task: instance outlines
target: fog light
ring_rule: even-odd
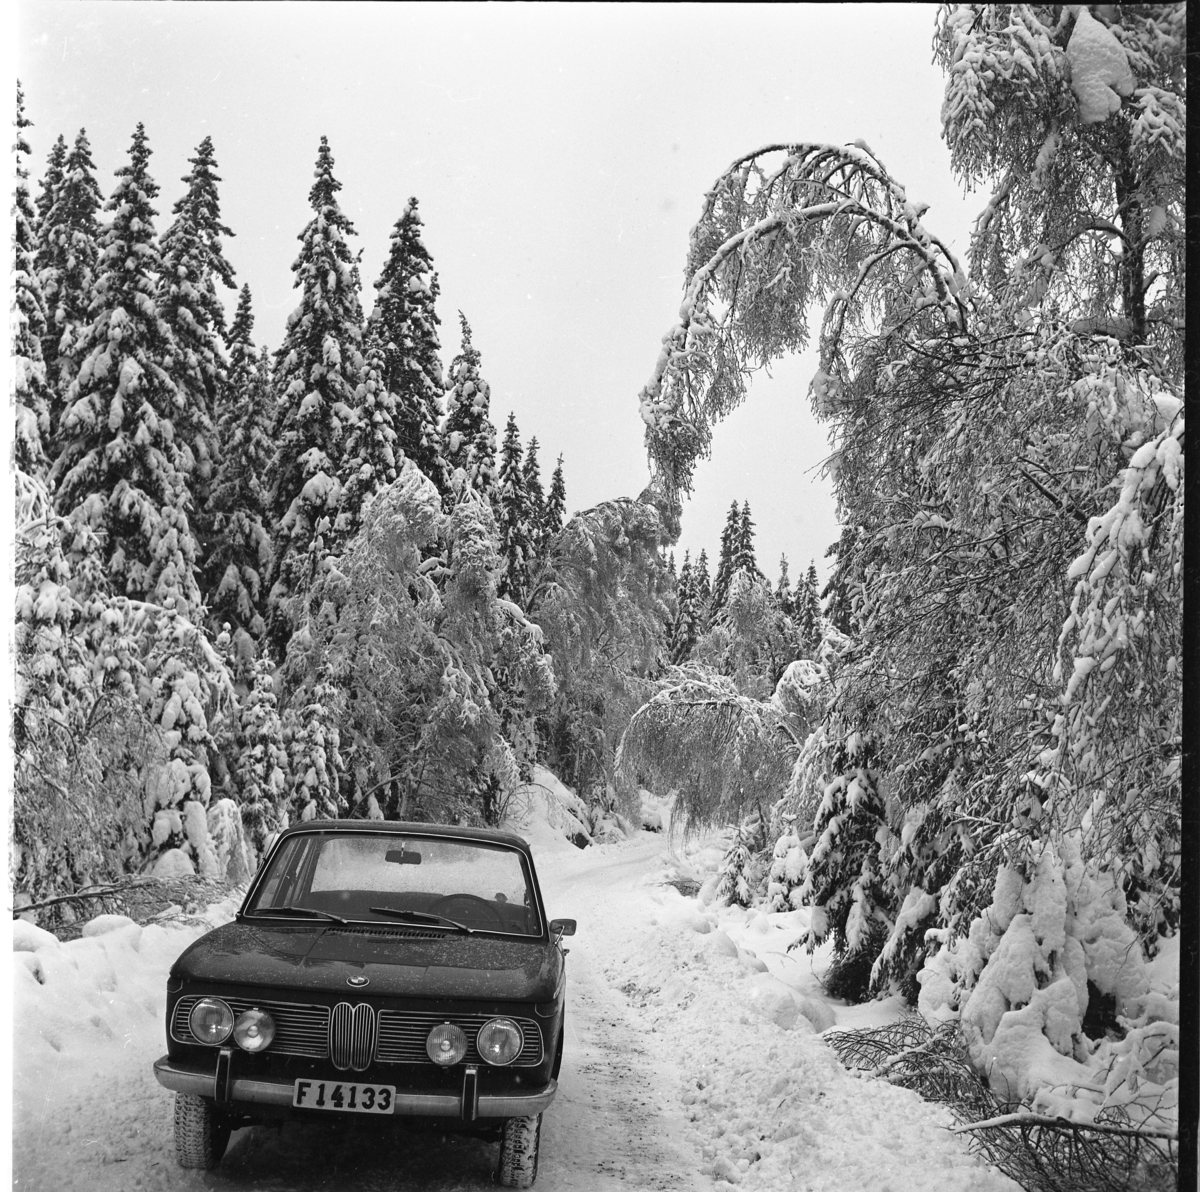
[[[433,1028],[427,1039],[426,1051],[432,1061],[441,1066],[448,1067],[461,1061],[467,1051],[467,1038],[460,1028],[450,1023],[445,1023]]]
[[[481,1057],[490,1064],[497,1066],[509,1065],[519,1054],[523,1045],[523,1035],[518,1025],[509,1018],[496,1018],[486,1023],[480,1030],[477,1037],[477,1048]]]
[[[275,1022],[270,1014],[255,1008],[244,1012],[238,1018],[233,1030],[234,1038],[239,1047],[249,1052],[258,1052],[269,1046],[275,1035]]]
[[[206,997],[196,1003],[189,1015],[189,1026],[192,1033],[200,1042],[211,1045],[219,1045],[227,1040],[234,1027],[234,1017],[230,1008],[222,999]]]

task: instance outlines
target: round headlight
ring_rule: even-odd
[[[266,1048],[274,1038],[275,1024],[271,1014],[256,1008],[245,1011],[239,1016],[233,1030],[233,1035],[238,1046],[249,1052],[257,1052]]]
[[[189,1014],[189,1026],[193,1036],[203,1043],[213,1045],[221,1044],[227,1040],[234,1027],[234,1017],[229,1006],[219,998],[206,997],[199,1000]]]
[[[480,1030],[477,1037],[477,1048],[480,1055],[489,1064],[500,1066],[510,1064],[519,1054],[523,1045],[523,1035],[518,1025],[509,1018],[496,1018],[486,1023]]]
[[[467,1040],[463,1031],[458,1027],[449,1023],[444,1023],[433,1028],[427,1039],[426,1050],[431,1060],[441,1066],[448,1067],[461,1061],[467,1051]]]

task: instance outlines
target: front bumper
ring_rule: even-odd
[[[461,1093],[396,1091],[393,1102],[395,1116],[422,1116],[458,1118],[464,1121],[534,1116],[548,1108],[557,1093],[557,1081],[552,1078],[544,1088],[505,1094],[478,1093],[475,1069],[467,1069]],[[219,1057],[215,1070],[180,1063],[165,1055],[154,1063],[155,1078],[167,1089],[212,1098],[222,1104],[254,1104],[293,1107],[294,1080],[252,1079],[233,1075]]]

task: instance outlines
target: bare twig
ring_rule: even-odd
[[[152,884],[152,879],[143,878],[120,884],[66,895],[62,895],[12,908],[13,917],[16,918],[25,912],[69,901],[75,901],[103,897],[147,885]]]
[[[1038,1126],[1062,1130],[1091,1131],[1130,1137],[1178,1141],[1178,1132],[1173,1130],[1159,1130],[1124,1126],[1093,1122],[1079,1122],[1064,1118],[1022,1113],[1012,1113],[977,1122],[964,1124],[953,1128],[952,1132],[961,1133],[985,1129],[1014,1126]]]

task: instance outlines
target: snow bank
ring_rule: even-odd
[[[150,1066],[165,1050],[165,975],[175,959],[195,938],[233,916],[241,896],[236,894],[189,920],[139,926],[123,915],[100,915],[84,925],[82,937],[67,943],[24,919],[13,924],[13,1168],[15,1185],[24,1188],[178,1188],[181,1176],[170,1155],[163,1154],[163,1139],[170,1139],[173,1100],[154,1080]]]
[[[545,767],[534,766],[529,783],[519,788],[514,794],[503,827],[525,838],[537,856],[576,849],[575,839],[584,844],[591,844],[591,835],[586,825],[588,817],[587,808],[581,799]]]

